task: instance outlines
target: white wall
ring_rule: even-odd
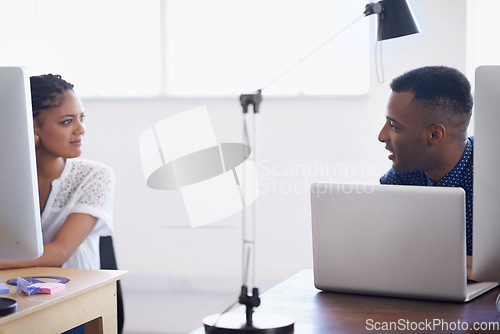
[[[264,288],[301,270],[312,266],[309,195],[306,186],[313,181],[375,183],[390,165],[383,145],[377,141],[377,134],[385,120],[385,108],[391,79],[407,70],[424,65],[449,65],[465,72],[466,0],[412,0],[411,5],[423,32],[419,34],[383,42],[385,82],[379,85],[373,69],[369,95],[359,97],[337,98],[273,99],[265,96],[261,108],[261,136],[260,159],[267,170],[274,167],[277,172],[292,171],[291,175],[266,176],[265,182],[278,182],[278,191],[261,194],[259,204],[257,258],[261,283]],[[232,99],[161,99],[83,100],[89,117],[84,156],[107,163],[114,169],[117,178],[115,216],[115,241],[120,267],[129,271],[129,277],[125,282],[125,288],[139,288],[135,284],[145,277],[161,278],[166,286],[200,289],[238,289],[240,277],[241,232],[239,215],[232,216],[214,224],[225,228],[188,228],[189,224],[180,194],[176,191],[157,191],[147,188],[141,169],[138,142],[139,135],[156,121],[195,106],[207,105],[219,142],[241,142],[241,109],[236,96]],[[302,173],[300,168],[307,168],[307,173]],[[298,187],[291,192],[289,186]]]

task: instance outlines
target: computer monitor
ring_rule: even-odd
[[[0,259],[34,260],[43,254],[43,243],[41,225],[35,150],[30,85],[28,76],[22,67],[0,67]]]
[[[500,281],[500,177],[499,173],[500,159],[500,133],[499,129],[500,123],[500,66],[481,66],[476,69],[475,78],[475,103],[474,162],[474,172],[473,227],[473,275],[475,279],[483,281]]]

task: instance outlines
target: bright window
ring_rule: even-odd
[[[86,0],[82,1],[54,0],[18,0],[14,1],[1,1],[0,6],[0,43],[2,50],[0,54],[0,65],[25,65],[31,74],[57,73],[75,84],[78,94],[88,96],[152,96],[160,93],[161,72],[160,67],[160,6],[158,1],[117,0]]]
[[[254,91],[267,85],[306,55],[350,23],[362,16],[366,1],[324,0],[143,0],[17,0],[0,2],[0,65],[25,65],[31,74],[58,73],[76,85],[79,94],[85,96],[123,97],[144,96],[231,96]],[[369,86],[369,20],[365,17],[263,91],[267,95],[355,95],[367,93]]]
[[[167,2],[167,88],[173,95],[221,95],[251,92],[264,87],[333,35],[360,16],[364,10],[365,1],[323,0],[294,1],[287,0],[172,0]],[[368,91],[369,77],[369,26],[367,18],[352,26],[309,58],[266,89],[265,94],[318,94],[339,95],[363,94]]]
[[[496,0],[472,0],[472,6],[469,7],[473,15],[472,21],[473,27],[473,34],[471,39],[473,54],[471,55],[474,63],[474,68],[480,65],[500,65],[500,45],[498,42],[498,33],[500,30],[500,22],[498,19],[498,14],[500,11],[500,1]]]

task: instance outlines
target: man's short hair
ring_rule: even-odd
[[[472,114],[473,100],[471,92],[471,86],[467,78],[459,71],[453,68],[442,66],[428,66],[412,70],[394,79],[389,87],[395,92],[410,92],[414,93],[414,98],[412,102],[412,106],[425,113],[437,122],[441,122],[449,130],[466,131]]]

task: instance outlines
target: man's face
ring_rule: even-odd
[[[386,148],[390,153],[388,157],[393,163],[393,169],[397,171],[406,171],[425,170],[426,156],[426,147],[424,139],[424,128],[418,118],[417,114],[408,110],[408,107],[414,96],[412,92],[392,92],[389,98],[387,110],[386,122],[379,134],[378,139],[386,144]]]

